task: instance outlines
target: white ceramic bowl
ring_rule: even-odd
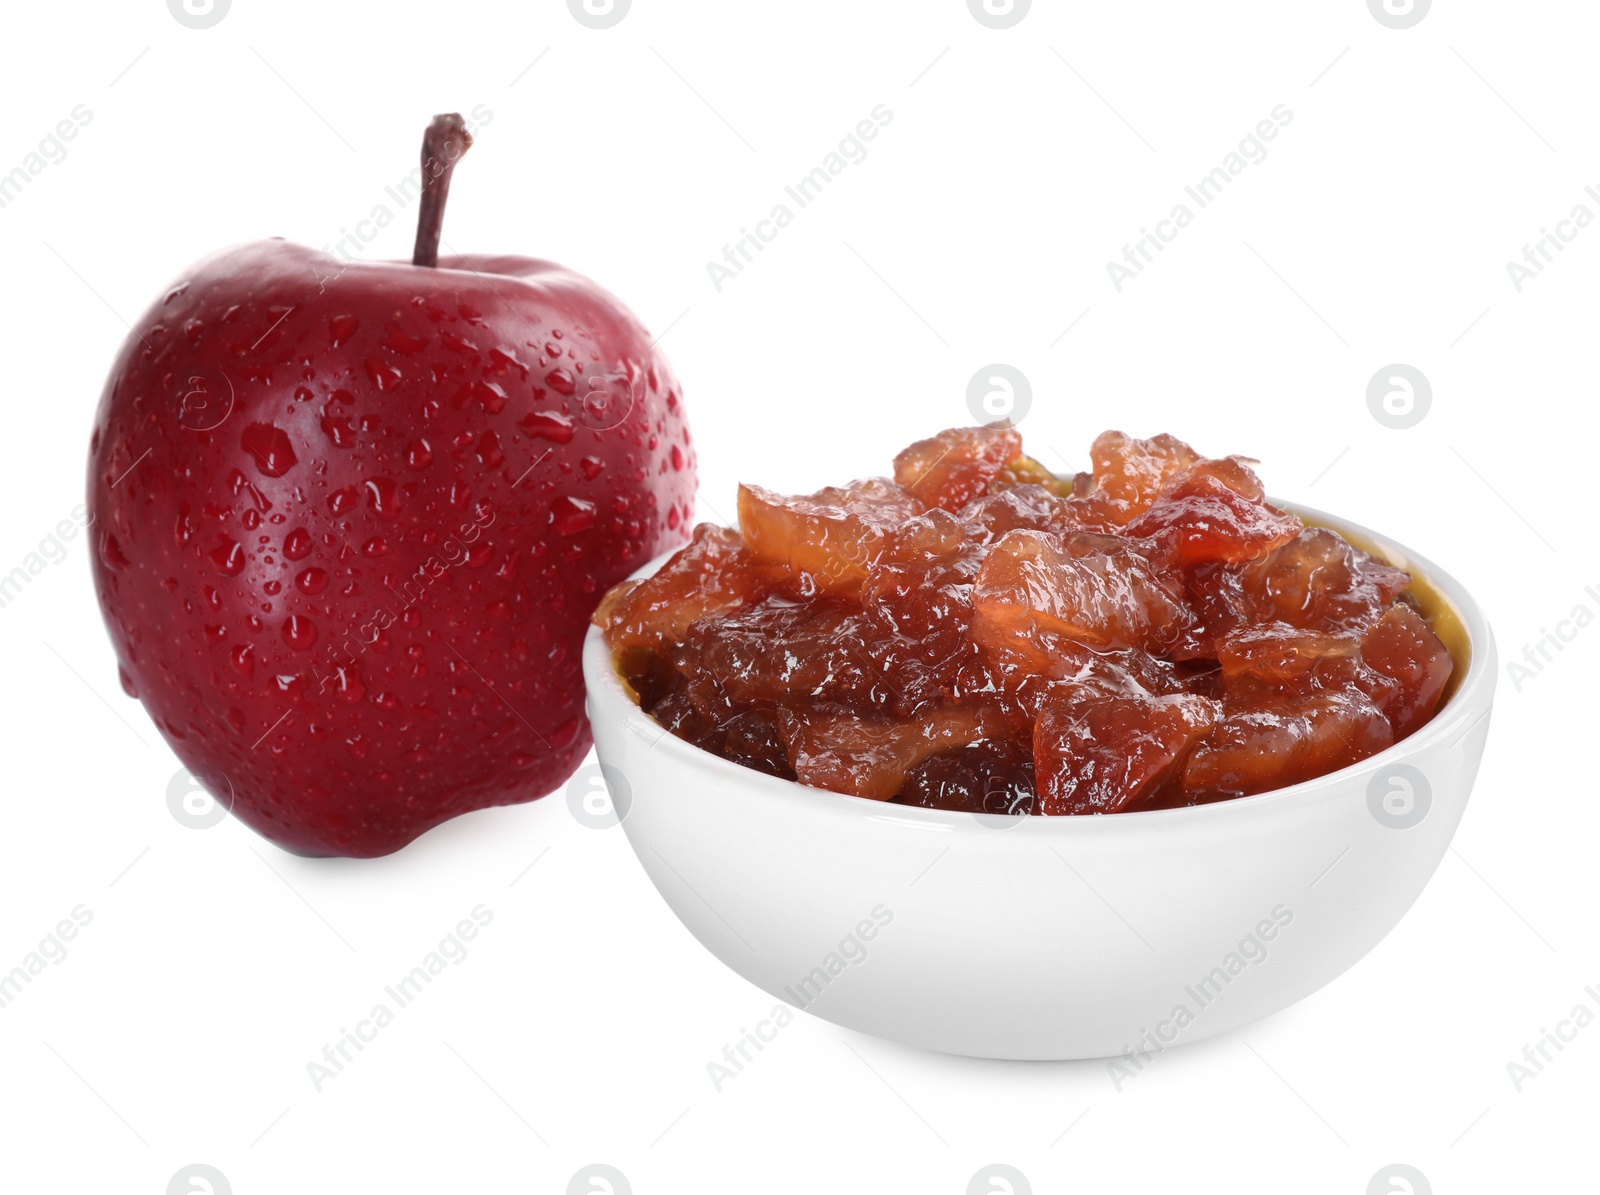
[[[1452,623],[1458,667],[1454,690],[1430,724],[1383,753],[1318,779],[1265,794],[1196,807],[1093,817],[985,817],[885,804],[801,786],[731,764],[669,734],[639,709],[595,629],[586,641],[584,664],[594,737],[627,836],[655,886],[684,925],[730,968],[777,998],[849,1028],[920,1047],[963,1055],[1010,1059],[1074,1059],[1154,1052],[1235,1028],[1301,1000],[1352,966],[1395,926],[1432,876],[1463,814],[1487,734],[1497,666],[1490,628],[1466,590],[1427,561],[1367,530],[1297,507],[1307,522],[1329,527],[1417,576],[1435,619]]]

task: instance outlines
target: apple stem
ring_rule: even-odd
[[[425,131],[421,150],[422,187],[413,266],[436,267],[444,212],[453,170],[460,158],[473,143],[462,116],[458,112],[436,115]]]

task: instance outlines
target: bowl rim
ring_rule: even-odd
[[[642,710],[630,695],[597,626],[589,626],[582,651],[588,701],[615,716],[621,727],[685,764],[761,790],[761,798],[803,802],[809,816],[847,816],[948,831],[964,824],[996,823],[1029,835],[1110,832],[1112,827],[1200,825],[1212,820],[1246,816],[1313,797],[1344,792],[1347,782],[1363,778],[1441,742],[1456,740],[1490,714],[1498,666],[1493,631],[1477,602],[1459,581],[1428,559],[1396,541],[1353,522],[1302,504],[1269,499],[1275,504],[1321,526],[1376,549],[1390,562],[1424,578],[1452,606],[1468,636],[1468,671],[1433,718],[1410,736],[1367,758],[1312,779],[1262,793],[1189,806],[1082,816],[1022,816],[984,815],[881,802],[773,776],[733,763],[673,735]],[[636,580],[651,575],[682,548],[675,548],[656,557],[629,576]]]

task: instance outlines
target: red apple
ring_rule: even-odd
[[[589,614],[610,585],[689,535],[696,465],[677,381],[644,327],[618,300],[586,278],[547,261],[501,256],[437,257],[439,226],[452,166],[471,141],[459,116],[437,117],[424,141],[424,185],[415,262],[332,262],[320,253],[276,239],[227,250],[196,265],[144,314],[123,345],[102,394],[90,448],[88,502],[97,536],[94,579],[128,693],[138,696],[182,762],[254,830],[296,853],[369,857],[390,853],[444,820],[474,809],[535,799],[563,783],[589,747],[579,653]]]

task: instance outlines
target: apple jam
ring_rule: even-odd
[[[800,783],[875,800],[972,812],[1056,815],[1110,813],[1213,802],[1298,783],[1353,763],[1404,739],[1433,716],[1453,672],[1453,659],[1407,590],[1411,577],[1270,503],[1245,457],[1206,458],[1170,435],[1143,440],[1108,431],[1091,446],[1092,471],[1063,479],[1025,455],[1016,429],[999,425],[951,429],[900,452],[893,474],[793,497],[741,485],[738,531],[707,524],[652,577],[611,588],[593,617],[643,708],[670,733],[738,764]]]

